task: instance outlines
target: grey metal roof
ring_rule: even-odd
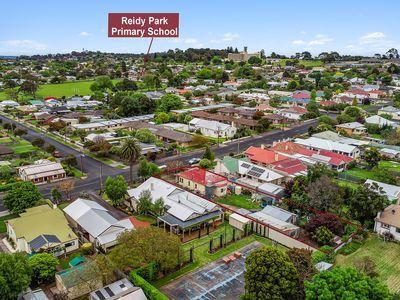
[[[170,225],[176,225],[183,229],[188,228],[197,224],[202,223],[205,221],[210,220],[219,216],[222,212],[218,210],[200,216],[196,218],[191,219],[187,221],[182,221],[172,215],[168,214],[168,213],[164,215],[159,217],[159,219]]]

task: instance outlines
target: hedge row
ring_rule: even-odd
[[[167,297],[156,288],[144,279],[139,275],[138,275],[136,270],[130,272],[129,276],[129,280],[136,286],[142,288],[142,289],[146,296],[149,300],[168,300],[168,297]]]

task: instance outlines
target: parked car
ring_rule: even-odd
[[[192,158],[187,162],[191,165],[192,165],[196,164],[200,162],[201,158]]]
[[[62,155],[59,151],[55,150],[57,151],[54,151],[52,155],[53,155],[53,157],[57,158],[61,158],[62,156]]]

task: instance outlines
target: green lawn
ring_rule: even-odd
[[[376,264],[380,279],[388,285],[392,293],[400,292],[400,261],[399,257],[400,253],[400,245],[395,243],[385,242],[376,236],[372,236],[356,251],[348,256],[338,255],[335,264],[339,266],[351,266],[354,260],[368,255]]]
[[[4,138],[0,138],[0,144],[6,144],[11,143],[14,141],[9,137],[2,137]]]
[[[379,163],[379,167],[385,169],[391,170],[393,171],[400,172],[400,163],[393,162],[389,161],[380,161]]]
[[[36,94],[36,99],[42,99],[46,97],[61,97],[63,96],[68,97],[76,95],[85,95],[92,94],[90,87],[93,81],[78,81],[74,82],[69,82],[58,84],[49,84],[41,85],[38,90]],[[0,92],[0,100],[7,100],[7,96],[4,92]],[[113,80],[114,85],[119,80]]]
[[[0,233],[4,233],[7,232],[5,221],[11,219],[18,217],[18,215],[12,214],[6,216],[0,217]]]
[[[62,210],[66,209],[64,208],[66,207],[71,203],[67,201],[63,201],[65,202],[61,202],[60,205],[59,203],[57,207]]]
[[[228,195],[228,196],[217,198],[216,201],[220,203],[246,209],[256,209],[261,208],[259,204],[251,201],[252,200],[250,196],[246,195]]]
[[[335,179],[334,181],[340,186],[344,187],[348,187],[353,189],[357,189],[360,185],[360,184],[355,183],[343,180],[341,180]]]
[[[157,224],[157,218],[153,217],[154,216],[140,215],[133,215],[134,218],[140,221],[146,222],[150,222],[148,223],[155,225],[153,224]]]
[[[365,180],[370,179],[383,182],[389,177],[391,177],[391,174],[381,168],[376,169],[378,170],[372,169],[372,170],[357,168],[353,168],[344,172],[343,173],[358,177]]]
[[[21,139],[16,143],[8,146],[8,147],[14,150],[16,154],[18,154],[35,151],[36,150],[38,150],[38,148],[31,145],[28,141]]]
[[[70,268],[69,263],[72,259],[76,257],[81,256],[81,254],[80,252],[76,252],[71,254],[68,254],[65,259],[63,255],[60,259],[59,257],[60,264],[58,265],[64,270]]]

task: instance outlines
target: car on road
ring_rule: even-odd
[[[201,158],[192,158],[187,162],[191,165],[192,165],[196,164],[200,162]]]
[[[56,158],[61,158],[62,156],[62,154],[58,151],[57,150],[53,152],[52,156]]]

